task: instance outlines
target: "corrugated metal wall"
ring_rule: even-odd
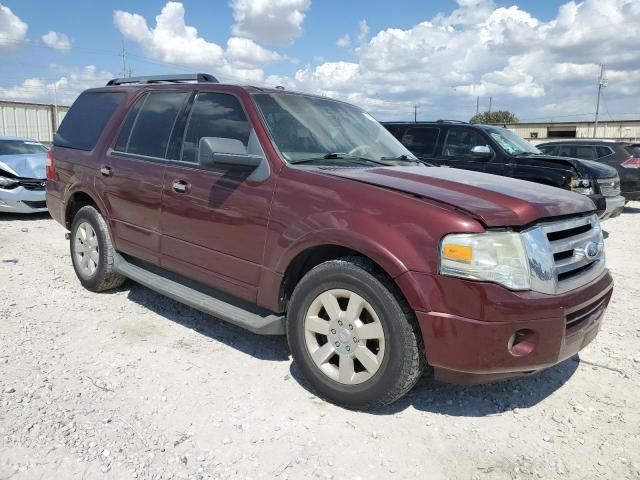
[[[571,132],[575,132],[575,138],[593,138],[594,123],[560,123],[538,124],[529,124],[523,123],[507,125],[508,129],[513,131],[525,139],[536,140],[541,140],[563,138],[571,138],[567,135],[560,136],[553,133],[558,131]],[[616,139],[636,141],[640,141],[640,120],[638,121],[616,122],[599,122],[595,137],[603,139]]]
[[[54,126],[54,114],[55,108],[53,105],[4,101],[0,101],[0,135],[29,137],[45,143],[52,143],[54,132],[68,111],[69,107],[63,106],[57,106],[57,118]]]

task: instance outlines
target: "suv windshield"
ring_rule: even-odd
[[[339,101],[298,94],[261,94],[253,94],[256,105],[261,112],[273,140],[279,150],[286,160],[293,163],[312,160],[335,163],[349,163],[363,159],[378,163],[382,160],[393,161],[409,161],[414,163],[418,160],[390,133],[370,115],[359,108]]]
[[[21,154],[25,155],[38,154],[42,154],[47,152],[47,148],[40,143],[32,141],[22,140],[0,140],[0,155],[12,155]]]
[[[507,154],[511,155],[534,154],[540,154],[543,153],[534,146],[515,133],[507,129],[494,127],[489,127],[487,131],[491,137]]]

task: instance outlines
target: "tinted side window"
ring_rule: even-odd
[[[459,156],[470,157],[472,148],[476,146],[482,146],[487,145],[487,141],[479,134],[472,130],[464,128],[451,128],[447,134],[443,151],[443,156],[448,157],[457,157]]]
[[[161,158],[165,158],[170,136],[178,114],[189,94],[188,92],[152,92],[147,96],[134,124],[128,143],[127,152],[142,155]]]
[[[409,128],[403,136],[402,143],[409,149],[417,154],[428,155],[433,155],[435,152],[440,130],[439,128]]]
[[[572,150],[571,146],[565,145],[558,145],[560,146],[556,146],[557,150],[556,154],[563,157],[572,157]]]
[[[400,140],[401,138],[401,129],[397,127],[389,127],[385,126],[385,127],[396,139]]]
[[[582,159],[593,160],[594,158],[594,148],[590,146],[576,146],[572,148],[571,157]]]
[[[597,158],[599,159],[607,156],[612,154],[613,153],[610,149],[609,147],[602,147],[598,146],[600,147],[596,147],[597,154]]]
[[[81,94],[73,104],[59,128],[53,145],[83,150],[93,150],[105,126],[118,106],[125,97],[125,93],[113,92],[92,92]]]
[[[240,103],[236,97],[230,94],[214,93],[200,93],[194,104],[185,135],[181,160],[184,161],[198,163],[198,150],[200,139],[206,137],[220,137],[240,140],[247,147],[251,128]]]
[[[553,155],[557,154],[557,147],[548,145],[549,146],[538,146],[537,148],[540,150],[545,154],[549,155]]]
[[[139,99],[138,99],[133,107],[129,112],[119,132],[114,148],[117,151],[126,152],[132,128],[137,118],[141,108],[145,101],[148,95],[144,95]]]

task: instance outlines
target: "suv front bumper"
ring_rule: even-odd
[[[614,218],[618,216],[622,213],[626,201],[624,197],[619,195],[614,197],[605,197],[606,203],[606,208],[604,213],[600,216],[600,220],[605,220],[610,218]]]
[[[592,341],[598,332],[612,294],[613,280],[607,270],[602,275],[587,285],[562,295],[549,295],[532,292],[515,292],[493,284],[469,281],[441,276],[408,272],[424,297],[423,301],[430,303],[431,311],[415,311],[422,332],[427,361],[434,369],[436,379],[456,383],[482,383],[530,374],[559,363],[577,353]],[[517,349],[514,344],[522,341]]]
[[[15,213],[29,213],[46,212],[47,208],[45,200],[45,190],[28,190],[21,186],[11,189],[0,189],[0,212]]]

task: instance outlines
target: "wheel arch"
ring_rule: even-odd
[[[83,189],[79,189],[69,192],[68,197],[65,203],[64,220],[66,228],[70,230],[73,223],[73,220],[78,211],[83,207],[89,205],[94,206],[100,214],[104,216],[105,209],[94,196]],[[109,226],[108,221],[106,226]]]
[[[279,306],[281,311],[286,311],[292,294],[295,287],[305,274],[321,263],[347,257],[358,257],[368,260],[376,270],[388,277],[396,287],[397,291],[408,304],[411,293],[404,291],[395,279],[407,270],[399,259],[390,254],[386,255],[378,249],[360,248],[352,243],[330,243],[318,242],[296,250],[295,254],[290,255],[287,262],[283,266],[283,274],[279,290]]]

